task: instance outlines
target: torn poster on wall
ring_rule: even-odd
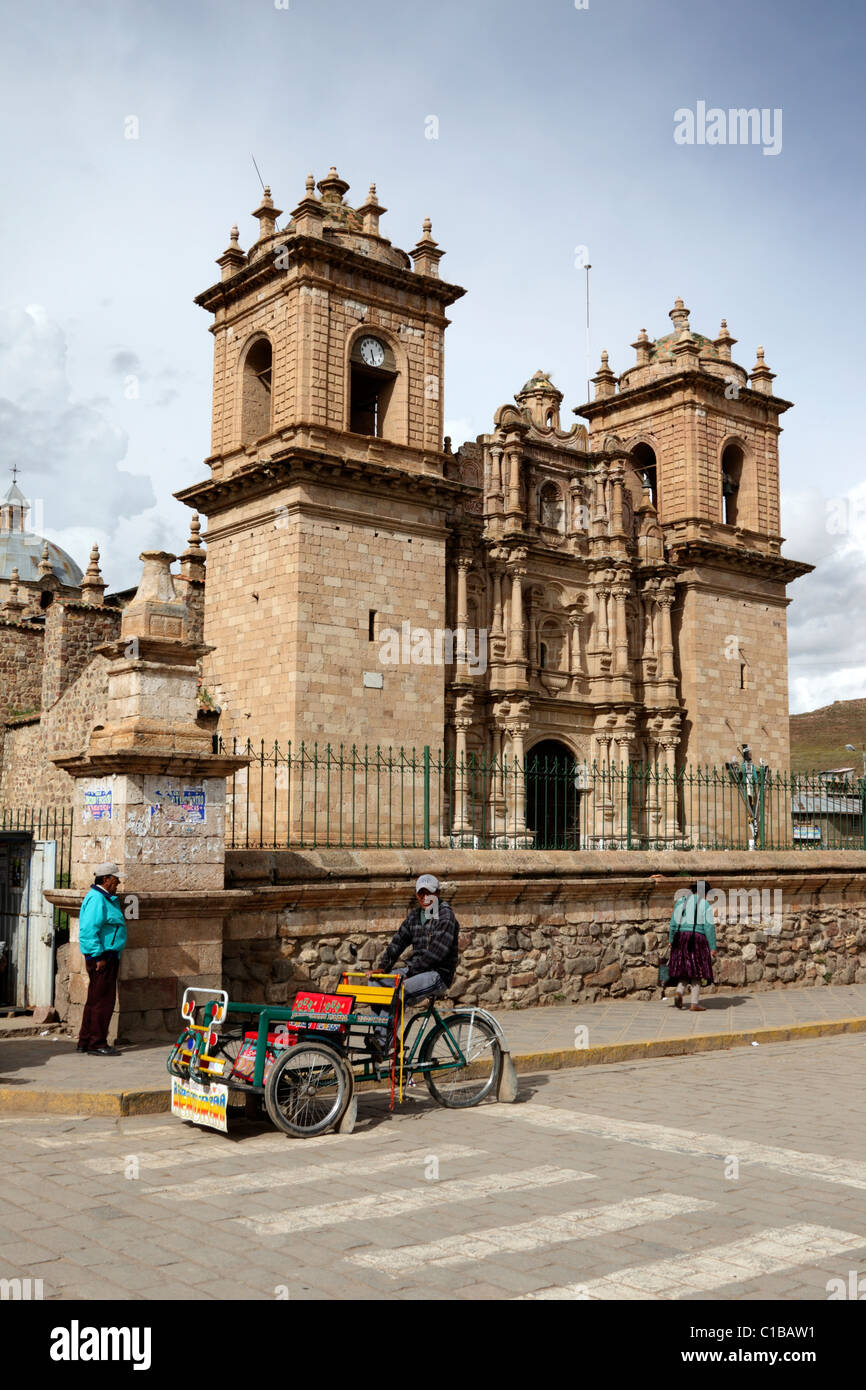
[[[159,814],[169,821],[186,824],[205,821],[205,793],[203,785],[178,788],[157,788],[155,792],[155,801],[149,804],[150,819]]]
[[[99,787],[84,790],[84,819],[111,819],[112,811],[112,791],[110,787]]]

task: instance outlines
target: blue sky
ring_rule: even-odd
[[[866,625],[850,619],[866,598],[866,504],[859,417],[864,361],[863,13],[847,3],[650,0],[557,0],[422,4],[409,0],[292,0],[280,10],[272,0],[92,0],[69,5],[52,0],[32,8],[7,6],[2,76],[4,290],[0,320],[0,402],[5,470],[17,459],[25,492],[42,500],[44,530],[83,562],[97,539],[112,588],[135,582],[144,546],[182,547],[189,516],[170,493],[204,476],[209,443],[211,345],[207,316],[191,299],[219,275],[214,263],[235,220],[248,247],[260,190],[250,152],[286,213],[299,201],[308,169],[320,177],[335,163],[359,201],[373,179],[388,211],[381,228],[398,246],[414,245],[426,214],[446,255],[441,272],[469,291],[453,309],[446,358],[446,416],[456,443],[488,428],[494,412],[538,366],[551,370],[570,407],[584,399],[584,279],[573,250],[585,244],[592,260],[593,358],[606,346],[615,372],[632,362],[636,332],[666,333],[674,297],[683,295],[696,330],[714,336],[723,315],[738,342],[733,357],[750,368],[762,343],[779,393],[797,404],[782,420],[783,529],[790,555],[819,564],[817,575],[793,585],[790,618],[793,709],[866,694]],[[782,150],[768,157],[759,146],[676,145],[673,112],[697,104],[782,109]],[[124,138],[130,115],[140,123],[138,139]],[[438,139],[426,139],[430,115],[438,119]]]

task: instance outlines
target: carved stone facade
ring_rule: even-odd
[[[344,202],[348,186],[333,169],[316,187],[312,178],[285,231],[268,193],[255,213],[262,234],[246,254],[235,230],[220,263],[223,278],[197,299],[215,318],[214,421],[210,479],[178,495],[209,517],[205,638],[214,648],[205,676],[222,711],[221,732],[268,741],[445,748],[455,767],[448,812],[452,842],[472,844],[480,815],[498,835],[542,832],[529,780],[510,797],[498,776],[471,777],[465,766],[521,767],[527,755],[608,772],[636,764],[669,775],[686,762],[721,764],[747,742],[777,770],[788,766],[786,584],[810,568],[783,558],[779,530],[778,419],[790,404],[774,395],[762,348],[751,374],[733,362],[727,325],[713,341],[692,332],[682,300],[672,309],[673,332],[654,341],[641,329],[635,365],[616,378],[604,351],[593,400],[576,409],[590,424],[560,425],[561,392],[538,371],[475,442],[441,449],[445,311],[464,291],[441,280],[429,220],[411,258],[381,237],[375,187],[361,209]],[[384,665],[381,634],[407,626],[411,634],[444,628],[456,647],[448,665],[410,655]],[[671,837],[677,807],[654,804],[651,785],[640,809],[645,834]],[[614,797],[597,793],[600,840],[613,822]]]

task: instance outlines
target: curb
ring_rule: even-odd
[[[866,1016],[735,1032],[692,1035],[688,1037],[644,1040],[582,1048],[569,1048],[513,1055],[512,1059],[519,1074],[562,1070],[627,1061],[689,1055],[747,1046],[752,1043],[765,1044],[866,1032]],[[164,1087],[134,1091],[29,1090],[0,1086],[0,1114],[54,1114],[125,1117],[167,1113],[170,1108],[170,1091]]]

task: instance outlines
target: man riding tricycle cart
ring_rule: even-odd
[[[173,1113],[200,1124],[226,1131],[230,1105],[262,1099],[272,1122],[291,1136],[305,1137],[352,1129],[357,1111],[356,1083],[389,1083],[391,1104],[422,1075],[433,1100],[446,1107],[467,1108],[489,1097],[506,1100],[516,1099],[516,1077],[501,1027],[491,1014],[476,1006],[436,1008],[450,986],[456,966],[457,921],[447,904],[438,902],[438,882],[426,874],[415,885],[419,905],[410,912],[383,955],[379,970],[344,970],[333,993],[301,990],[290,1005],[256,1004],[230,1001],[225,991],[187,988],[181,1005],[185,1026],[169,1057]],[[390,964],[411,944],[414,950],[408,966],[394,972]]]

